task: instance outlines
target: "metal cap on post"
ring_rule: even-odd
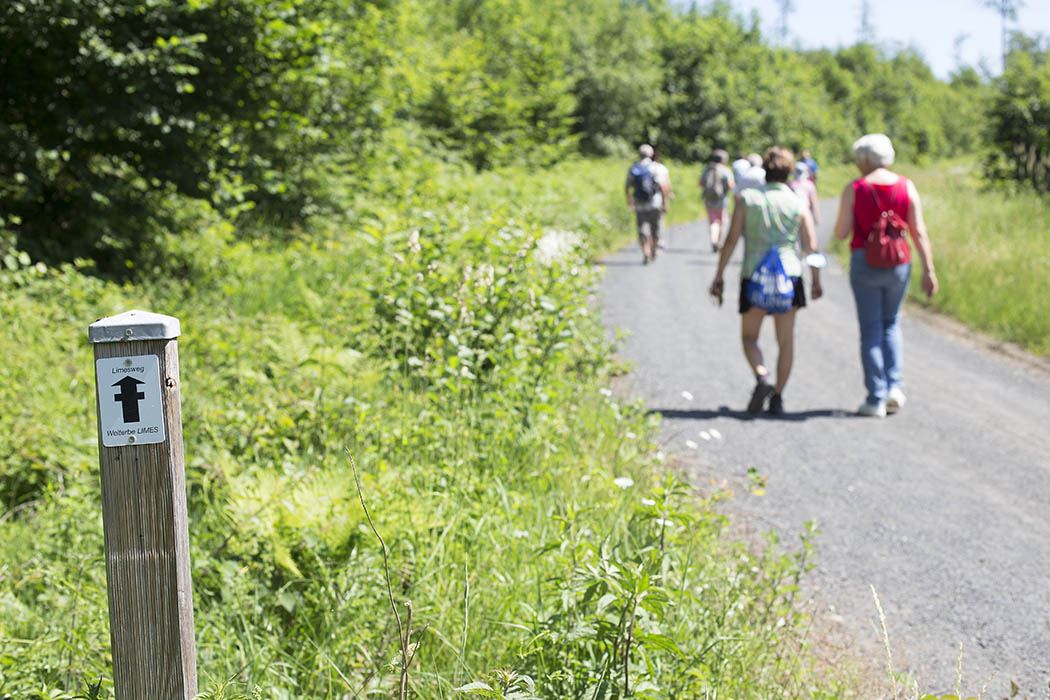
[[[90,325],[88,331],[90,344],[145,340],[165,340],[177,338],[181,334],[180,321],[174,317],[138,310],[131,310],[117,315],[100,319]]]
[[[101,478],[115,700],[192,700],[197,688],[180,397],[177,339],[182,328],[177,318],[134,309],[90,324],[87,337],[94,348]]]

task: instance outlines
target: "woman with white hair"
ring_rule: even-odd
[[[897,226],[907,226],[922,266],[922,288],[929,299],[938,289],[929,239],[923,218],[919,194],[910,180],[889,170],[894,161],[895,153],[890,139],[884,134],[867,134],[853,144],[854,159],[862,176],[844,188],[834,232],[838,239],[851,239],[850,282],[855,301],[860,329],[860,349],[867,396],[857,413],[864,416],[883,417],[898,410],[905,404],[902,376],[902,337],[899,322],[900,310],[910,279],[910,252],[902,230],[894,246],[900,255],[891,261],[879,242],[894,238]]]

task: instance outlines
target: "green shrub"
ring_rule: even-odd
[[[805,652],[802,615],[793,600],[809,549],[792,558],[774,545],[757,552],[727,540],[727,522],[666,471],[655,443],[656,420],[608,390],[615,363],[589,297],[596,283],[595,248],[621,235],[623,163],[568,162],[562,188],[552,193],[543,174],[520,168],[467,176],[456,168],[413,177],[418,196],[376,207],[352,229],[339,219],[317,219],[314,229],[278,244],[261,238],[184,245],[221,245],[222,259],[195,281],[119,286],[66,269],[30,278],[3,277],[4,321],[20,333],[6,336],[2,404],[23,409],[1,412],[0,451],[17,488],[4,493],[16,505],[0,530],[0,660],[0,694],[81,692],[108,674],[109,658],[90,354],[82,335],[87,321],[131,307],[149,308],[181,318],[180,356],[198,665],[206,698],[313,698],[396,693],[401,661],[380,548],[362,514],[361,495],[389,549],[393,603],[410,629],[412,694],[435,698],[487,692],[545,697],[670,697],[720,692],[744,696],[843,697],[846,687],[819,679]],[[42,349],[14,338],[46,338],[69,356],[66,375],[33,361]],[[343,448],[353,453],[363,482],[360,497]]]

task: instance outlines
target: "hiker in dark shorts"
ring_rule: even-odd
[[[781,416],[784,412],[782,395],[793,365],[793,338],[796,310],[807,304],[802,280],[803,264],[796,251],[796,245],[801,242],[804,252],[812,253],[817,251],[817,240],[812,218],[800,199],[786,184],[794,165],[793,153],[786,149],[772,147],[767,152],[763,163],[767,185],[742,189],[736,197],[731,226],[721,253],[710,293],[721,298],[723,291],[723,273],[740,238],[744,238],[745,247],[740,288],[741,337],[744,354],[755,376],[756,383],[747,407],[748,413],[760,413],[768,405],[768,413]],[[758,342],[761,325],[768,312],[751,304],[746,292],[747,284],[753,272],[771,248],[777,249],[784,272],[791,281],[793,288],[793,308],[773,314],[778,350],[775,384],[771,380]],[[823,292],[818,269],[812,268],[812,299],[820,298]]]

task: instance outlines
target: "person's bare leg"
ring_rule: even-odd
[[[791,372],[793,361],[793,333],[795,321],[796,309],[791,310],[773,316],[778,347],[777,374],[775,388],[776,394],[782,394]]]
[[[768,377],[768,370],[764,364],[764,359],[758,344],[759,333],[762,321],[766,314],[763,310],[753,306],[741,316],[741,338],[745,356],[756,377]]]
[[[753,307],[743,314],[741,324],[741,336],[745,356],[755,375],[756,382],[747,406],[747,412],[751,414],[758,414],[764,409],[766,402],[774,392],[774,387],[769,383],[768,370],[764,364],[761,351],[758,344],[759,333],[762,321],[766,314],[763,310]]]
[[[649,251],[649,246],[648,237],[644,235],[639,235],[639,241],[640,247],[643,253],[643,257],[647,260],[650,256]]]
[[[721,220],[709,222],[711,244],[713,248],[717,248],[721,240],[721,233],[722,227]]]

